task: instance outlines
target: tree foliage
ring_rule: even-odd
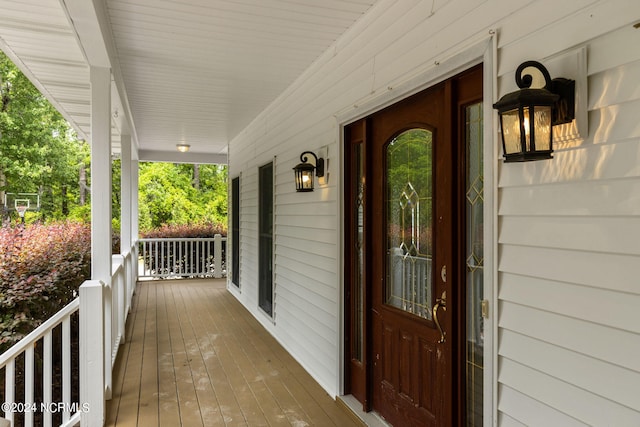
[[[395,137],[387,146],[387,195],[389,202],[389,212],[388,231],[391,244],[395,247],[403,247],[413,255],[431,255],[433,208],[432,203],[434,190],[432,177],[433,165],[433,149],[432,132],[425,129],[410,129]]]
[[[88,144],[78,139],[69,124],[63,117],[4,54],[0,51],[0,200],[5,192],[16,193],[39,193],[41,198],[41,208],[39,212],[27,212],[27,221],[67,219],[89,222],[91,218],[90,201],[86,190],[90,183],[90,148]],[[180,225],[198,223],[226,224],[227,210],[226,167],[217,165],[199,165],[160,163],[141,163],[140,168],[139,203],[141,231],[148,230],[166,225]],[[115,159],[112,164],[112,209],[114,230],[118,230],[120,213],[120,159]],[[4,220],[12,212],[5,212]]]
[[[215,165],[200,165],[161,163],[141,163],[139,179],[139,208],[140,212],[139,223],[141,231],[146,231],[166,225],[180,225],[198,223],[204,223],[225,224],[227,216],[227,170],[225,166]],[[199,171],[198,184],[194,183],[194,169]]]
[[[74,131],[63,117],[2,52],[0,54],[0,192],[25,193],[41,193],[41,209],[39,213],[29,215],[31,219],[53,219],[66,217],[77,203],[79,165],[86,161],[89,149],[85,143],[77,139]]]

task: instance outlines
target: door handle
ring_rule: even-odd
[[[446,312],[446,290],[442,293],[441,297],[436,299],[436,304],[433,306],[432,311],[433,319],[440,334],[440,338],[437,343],[444,343],[446,340],[446,333],[443,329],[439,321],[438,316],[438,311],[440,307]]]

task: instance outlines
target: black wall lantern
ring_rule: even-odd
[[[558,78],[551,80],[548,70],[540,63],[536,61],[528,61],[523,63],[517,68],[515,78],[520,90],[505,95],[492,106],[499,112],[505,162],[518,162],[548,159],[552,158],[553,146],[553,126],[571,122],[575,116],[575,81],[563,78]],[[530,74],[522,74],[527,67],[533,67],[540,71],[545,80],[545,86],[541,88],[530,88],[533,80]]]
[[[318,158],[313,152],[305,151],[300,156],[301,163],[300,163],[293,168],[295,174],[296,192],[309,192],[314,190],[314,181],[313,174],[314,170],[317,177],[324,177],[324,158]],[[307,155],[311,155],[315,160],[315,164],[309,164]]]

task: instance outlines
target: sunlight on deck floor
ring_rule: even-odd
[[[358,426],[346,411],[340,407],[266,331],[225,288],[225,280],[180,280],[139,282],[127,326],[127,339],[120,349],[114,371],[114,390],[112,400],[107,403],[106,426],[192,426],[215,425],[250,426]]]

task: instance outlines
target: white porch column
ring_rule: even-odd
[[[133,279],[134,289],[138,278],[138,248],[137,244],[139,235],[139,188],[139,163],[136,151],[134,149],[132,154],[131,169],[131,234],[132,244],[135,242],[136,246],[133,251],[135,256],[134,259]]]
[[[91,66],[90,71],[91,93],[91,205],[92,219],[91,223],[92,251],[92,280],[101,282],[105,285],[103,303],[104,317],[103,321],[104,329],[103,338],[104,342],[103,359],[104,387],[102,391],[104,398],[110,399],[112,387],[111,363],[112,345],[112,310],[111,289],[112,261],[111,196],[112,192],[111,133],[111,73],[109,68]],[[89,315],[100,315],[97,310]],[[104,413],[104,405],[100,410]]]
[[[104,317],[104,294],[105,288],[103,282],[96,280],[85,281],[79,290],[80,298],[79,316],[80,320],[80,405],[88,405],[88,411],[81,411],[81,426],[103,426],[105,418],[104,379]]]
[[[122,134],[121,137],[121,223],[121,249],[120,253],[126,257],[129,253],[133,244],[132,235],[132,185],[131,142],[131,135]]]
[[[111,188],[111,123],[110,119],[111,97],[110,85],[111,81],[110,69],[99,67],[90,67],[91,91],[91,191],[92,231],[92,280],[100,280],[107,285],[110,285],[111,277]]]

